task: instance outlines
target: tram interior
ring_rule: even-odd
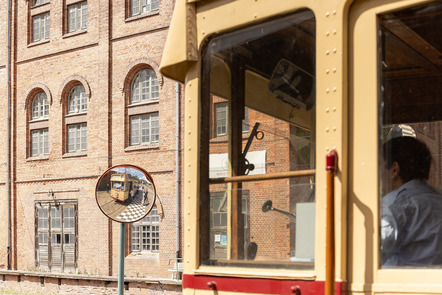
[[[314,268],[315,198],[315,175],[236,182],[224,178],[246,175],[263,175],[301,170],[315,169],[315,122],[316,118],[315,39],[316,24],[313,12],[305,10],[291,15],[230,33],[211,39],[203,51],[202,116],[208,119],[202,129],[201,194],[206,197],[201,200],[201,262],[208,265],[234,265],[310,269]],[[442,3],[436,2],[428,6],[380,15],[379,60],[379,146],[397,131],[403,136],[408,130],[428,145],[434,157],[430,183],[441,190],[442,168],[442,76],[441,72],[442,54],[442,32],[433,28],[442,26]]]

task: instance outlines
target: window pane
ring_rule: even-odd
[[[158,117],[158,113],[152,113],[148,114],[136,115],[130,117],[130,124],[131,128],[130,133],[131,138],[130,139],[130,145],[137,145],[145,143],[149,143],[158,142],[159,138],[159,130]]]
[[[159,251],[159,224],[158,226],[159,219],[158,212],[155,205],[149,215],[142,219],[142,220],[132,224],[131,228],[132,248],[132,252],[145,251]]]
[[[380,35],[378,42],[380,53],[379,71],[380,75],[379,135],[380,151],[379,168],[381,216],[381,267],[400,268],[442,267],[442,254],[440,250],[442,243],[442,160],[440,143],[442,138],[442,72],[440,66],[440,52],[442,52],[442,31],[433,29],[442,26],[442,2],[435,2],[414,7],[378,16]]]
[[[68,152],[72,152],[85,151],[87,150],[87,124],[85,123],[80,123],[82,124],[78,124],[68,125]]]
[[[203,265],[218,265],[218,261],[244,267],[257,267],[314,269],[315,223],[315,180],[314,176],[315,162],[315,38],[316,26],[313,13],[307,9],[288,16],[216,37],[211,40],[203,53],[202,84],[209,87],[202,87],[203,103],[201,113],[203,151],[207,151],[202,157],[201,185],[200,192],[203,197],[200,214],[210,222],[201,225],[202,232],[200,236],[206,237],[207,241],[202,241],[201,256]],[[308,170],[309,176],[258,181],[217,183],[222,177],[282,173],[286,174],[300,170]],[[266,91],[248,91],[251,89],[265,89]]]
[[[82,30],[87,28],[87,1],[71,5],[68,6],[68,12],[69,10],[68,17],[69,17],[68,22],[68,31],[71,32],[79,30]]]
[[[158,100],[159,94],[159,90],[157,78],[155,72],[151,69],[143,69],[137,73],[132,82],[131,91],[131,103],[136,103],[142,101]]]
[[[47,128],[43,129],[31,130],[31,156],[45,155],[49,153],[48,134],[48,129]]]

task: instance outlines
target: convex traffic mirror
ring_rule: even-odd
[[[101,210],[108,218],[121,223],[131,223],[142,219],[149,214],[153,207],[156,199],[156,192],[154,183],[150,175],[144,169],[131,165],[119,165],[108,169],[99,179],[96,186],[96,200],[98,205]]]

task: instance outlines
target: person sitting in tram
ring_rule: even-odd
[[[381,242],[382,264],[387,267],[412,266],[416,267],[438,265],[442,266],[442,194],[425,181],[428,180],[432,158],[431,153],[426,144],[409,135],[389,139],[383,146],[383,187],[388,186],[390,191],[382,198]]]

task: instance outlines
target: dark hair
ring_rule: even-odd
[[[393,138],[384,143],[383,148],[383,157],[387,168],[391,168],[393,162],[397,162],[400,168],[399,175],[404,182],[407,182],[413,179],[417,179],[428,180],[432,158],[431,153],[426,144],[413,137],[407,136]]]

